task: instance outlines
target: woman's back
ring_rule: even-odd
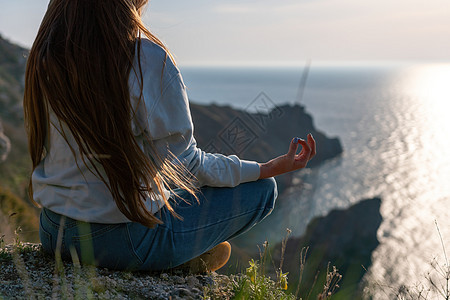
[[[144,32],[152,42],[162,45],[143,25],[139,12],[147,1],[113,0],[106,1],[64,0],[52,0],[50,4],[30,53],[27,66],[24,106],[30,149],[34,170],[41,164],[46,143],[52,153],[52,145],[48,137],[52,121],[57,128],[66,130],[56,130],[69,149],[61,149],[62,158],[58,158],[59,169],[65,168],[67,163],[75,171],[74,164],[92,172],[87,176],[83,170],[79,170],[83,177],[94,175],[106,186],[120,212],[129,219],[151,226],[159,222],[145,204],[149,193],[165,195],[163,181],[180,181],[177,171],[159,157],[149,157],[137,142],[133,133],[132,120],[135,114],[130,95],[129,79],[131,74],[141,80],[132,87],[133,91],[139,90],[134,96],[133,100],[143,101],[140,96],[143,89],[143,72],[140,61],[141,45],[140,33]],[[168,54],[159,47],[153,45],[145,49],[154,49],[156,59],[149,55],[155,68],[160,69],[161,78]],[[69,193],[81,194],[78,181]],[[157,84],[157,75],[147,85]],[[30,196],[33,200],[33,183],[30,187]],[[160,174],[162,169],[167,170],[165,177]],[[166,199],[162,201],[169,206]],[[70,180],[76,180],[72,175]]]
[[[128,218],[122,214],[117,207],[107,186],[96,174],[90,171],[94,169],[88,160],[83,161],[78,145],[66,123],[58,119],[51,109],[49,110],[50,124],[45,158],[38,164],[33,174],[33,182],[34,200],[41,205],[54,211],[72,218],[89,222],[106,223],[114,223],[129,222]],[[129,83],[132,112],[130,117],[133,134],[138,144],[144,152],[149,153],[146,145],[147,139],[158,135],[158,125],[153,120],[157,122],[158,118],[148,118],[148,112],[154,111],[166,86],[179,76],[179,71],[168,57],[164,49],[147,39],[143,39],[139,53],[142,66],[142,78],[144,82],[141,102],[140,95],[140,79],[134,72],[130,73]],[[147,209],[154,213],[164,204],[162,197],[155,198],[156,202],[147,201]],[[156,144],[160,156],[164,156],[165,142],[159,139]],[[107,178],[101,165],[97,163],[96,168]],[[139,64],[136,57],[135,65]],[[187,123],[184,127],[190,127]],[[167,196],[169,191],[165,190]]]

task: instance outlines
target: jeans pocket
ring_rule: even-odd
[[[43,221],[44,216],[41,214],[40,218],[39,235],[40,240],[43,248],[46,253],[53,255],[55,254],[55,247],[54,242],[57,242],[52,239],[52,235],[44,228]]]
[[[78,223],[78,235],[71,235],[71,243],[66,246],[74,249],[81,259],[82,262],[112,269],[135,269],[143,263],[135,254],[130,242],[126,224],[98,224]]]
[[[98,265],[98,259],[99,253],[103,253],[102,249],[108,248],[108,242],[109,234],[115,230],[120,225],[114,224],[107,225],[105,224],[93,224],[82,222],[78,222],[77,226],[68,232],[70,239],[66,243],[66,247],[68,252],[74,255],[73,250],[75,250],[79,258],[83,263]]]
[[[127,223],[125,227],[126,231],[126,236],[129,247],[129,250],[130,254],[134,256],[138,262],[139,265],[142,265],[146,258],[141,255],[140,256],[139,245],[133,241],[133,234],[136,234],[135,230],[132,229],[136,227],[136,224],[131,223]]]

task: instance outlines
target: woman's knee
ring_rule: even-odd
[[[264,197],[266,204],[266,208],[267,214],[270,214],[274,207],[278,194],[277,184],[275,178],[272,177],[268,178],[259,180],[261,185],[263,186],[262,189],[265,193],[264,192]]]

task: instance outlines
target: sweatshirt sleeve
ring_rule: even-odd
[[[254,161],[240,160],[236,155],[227,155],[207,153],[198,148],[193,133],[193,125],[185,85],[179,72],[172,77],[163,90],[161,96],[148,114],[149,129],[151,137],[158,153],[162,157],[166,157],[169,149],[178,159],[197,179],[200,186],[227,187],[233,187],[245,182],[254,181],[258,179],[260,174],[259,164]]]

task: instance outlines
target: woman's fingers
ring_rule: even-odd
[[[298,143],[300,139],[296,137],[291,141],[287,155],[289,157],[295,157],[295,155],[297,151],[298,147]]]
[[[308,162],[309,158],[310,160],[311,149],[307,142],[304,140],[299,140],[299,144],[302,146],[302,150],[301,151],[295,158],[295,160],[299,161],[303,161]]]
[[[292,141],[288,152],[286,157],[293,158],[296,162],[296,164],[300,164],[304,168],[310,159],[311,160],[316,154],[316,144],[312,134],[308,134],[307,141],[296,137]],[[298,149],[298,144],[300,144],[303,149],[297,155],[296,152]]]
[[[309,134],[306,141],[297,137],[292,139],[287,154],[277,157],[273,159],[266,163],[260,164],[260,178],[266,178],[278,175],[306,167],[307,163],[315,156],[316,152],[316,146],[315,141],[311,134]],[[302,148],[299,154],[296,154],[299,144],[300,144]]]
[[[308,144],[311,150],[310,159],[312,159],[316,154],[316,143],[312,135],[313,134],[308,134],[307,139]]]

